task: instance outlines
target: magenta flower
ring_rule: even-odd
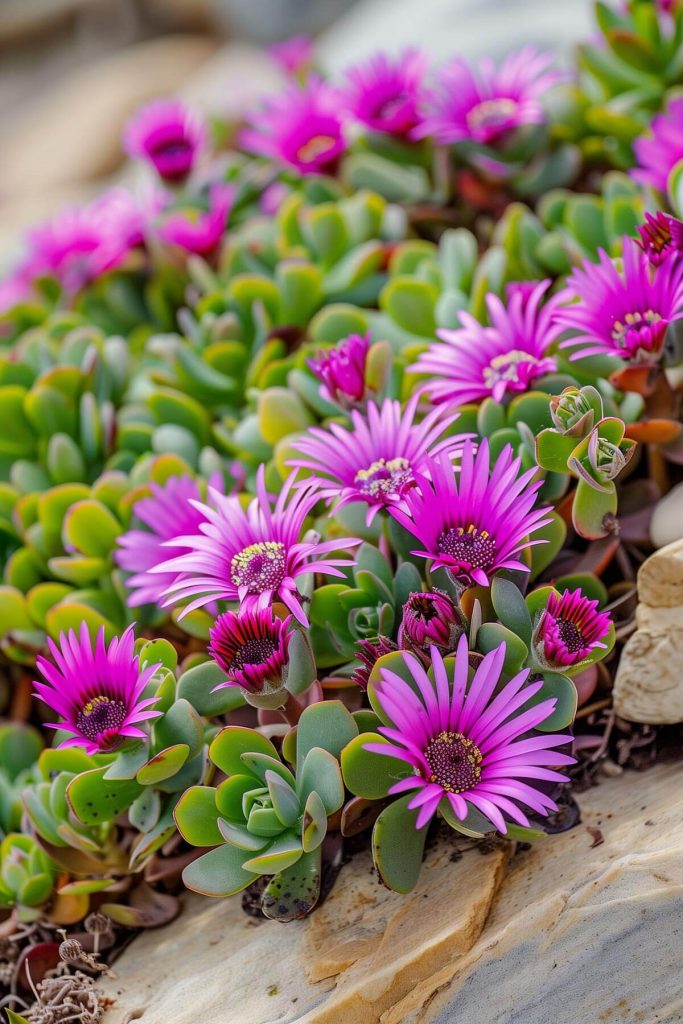
[[[338,569],[353,564],[349,559],[329,558],[330,553],[356,546],[360,541],[351,537],[320,542],[315,534],[300,537],[305,520],[320,497],[313,487],[294,488],[296,473],[292,473],[284,483],[273,508],[265,488],[263,464],[257,473],[256,496],[245,510],[237,496],[226,497],[209,487],[209,496],[213,507],[197,501],[192,502],[204,518],[197,531],[174,539],[169,545],[188,547],[190,552],[169,559],[150,571],[154,573],[175,573],[180,575],[166,590],[165,605],[191,599],[181,612],[180,617],[216,599],[239,600],[245,610],[268,608],[275,599],[282,601],[302,625],[308,625],[297,586],[299,577],[320,573],[325,575],[344,576]]]
[[[683,222],[672,216],[657,210],[655,214],[645,212],[645,222],[638,227],[640,238],[635,240],[637,244],[647,256],[651,265],[657,267],[672,257],[680,257],[683,253]]]
[[[598,611],[598,600],[589,600],[579,590],[572,592],[566,590],[560,595],[553,592],[535,627],[533,635],[533,647],[540,664],[547,669],[562,671],[582,661],[590,655],[595,648],[606,648],[606,644],[602,642],[609,633],[611,622],[609,614]]]
[[[369,526],[380,509],[398,506],[405,509],[404,496],[415,485],[417,474],[427,475],[429,467],[428,459],[444,451],[451,459],[460,452],[465,435],[442,437],[459,415],[442,408],[432,409],[419,424],[414,422],[420,395],[413,395],[403,411],[398,400],[385,399],[380,407],[370,402],[366,416],[355,410],[351,412],[352,431],[334,422],[326,429],[311,427],[290,445],[305,456],[289,460],[288,464],[310,470],[314,473],[310,479],[328,503],[337,498],[339,507],[355,501],[367,504],[367,522]]]
[[[208,258],[215,254],[222,242],[226,229],[230,210],[234,197],[234,190],[229,184],[217,183],[210,188],[208,209],[183,207],[170,210],[156,228],[156,236],[164,242],[190,253]]]
[[[534,509],[534,505],[542,480],[533,480],[537,473],[536,467],[519,476],[521,460],[513,457],[511,446],[506,445],[491,469],[488,441],[483,439],[475,456],[475,447],[471,441],[464,441],[460,471],[456,471],[446,454],[431,462],[429,476],[418,477],[417,486],[405,494],[402,507],[391,507],[391,515],[423,544],[423,548],[412,553],[433,560],[433,568],[444,566],[453,579],[465,587],[477,584],[488,586],[492,575],[502,569],[518,569],[526,572],[529,568],[517,558],[524,549],[542,541],[529,539],[529,535],[548,523],[547,508]]]
[[[334,348],[320,351],[316,358],[307,360],[307,364],[316,377],[323,383],[319,394],[328,401],[338,404],[345,408],[351,408],[363,402],[368,395],[365,381],[367,361],[370,345],[370,334],[362,335],[353,334],[337,344]]]
[[[423,387],[433,402],[445,402],[457,406],[491,397],[500,403],[506,395],[527,391],[536,379],[556,370],[556,360],[546,353],[564,329],[552,320],[560,300],[555,296],[542,305],[544,296],[551,283],[547,279],[530,288],[525,284],[509,285],[507,307],[495,294],[489,293],[486,298],[491,326],[484,326],[465,311],[459,312],[462,328],[437,330],[437,336],[442,340],[431,345],[410,369],[415,372],[433,375]]]
[[[517,127],[544,123],[545,119],[542,101],[547,91],[564,79],[562,74],[551,68],[552,55],[538,52],[531,46],[508,55],[498,69],[490,58],[482,59],[477,66],[472,66],[463,58],[457,57],[439,72],[435,89],[427,93],[422,109],[423,121],[414,134],[420,137],[433,137],[438,143],[449,144],[466,140],[487,145],[497,143]]]
[[[124,150],[129,156],[146,162],[155,170],[161,179],[167,182],[177,182],[185,179],[195,165],[206,143],[206,130],[204,124],[179,100],[161,100],[153,100],[140,108],[125,126],[123,141]]]
[[[427,67],[426,56],[415,49],[409,49],[395,60],[383,53],[377,53],[362,63],[352,66],[345,71],[346,85],[341,94],[343,104],[353,118],[373,131],[404,137],[414,130],[421,120],[418,108],[421,96],[422,81]]]
[[[288,659],[288,627],[292,616],[282,620],[274,618],[270,608],[242,611],[238,614],[228,611],[218,617],[210,631],[209,653],[229,678],[217,686],[216,690],[235,685],[251,693],[260,693],[280,690],[284,684]]]
[[[556,698],[549,698],[524,709],[545,685],[543,679],[528,683],[529,669],[524,669],[503,686],[501,677],[506,650],[504,643],[486,655],[469,682],[469,654],[467,640],[463,634],[458,644],[452,680],[436,647],[432,649],[433,682],[417,658],[407,653],[403,655],[415,683],[415,688],[389,669],[382,669],[375,690],[376,700],[388,725],[381,725],[378,731],[390,742],[365,742],[364,749],[377,754],[394,757],[412,767],[414,774],[398,781],[389,790],[390,795],[416,791],[407,808],[418,811],[415,828],[423,828],[440,808],[463,822],[473,807],[482,813],[500,833],[507,834],[507,819],[526,828],[530,823],[520,804],[545,817],[558,809],[553,800],[534,785],[534,781],[556,783],[568,780],[555,767],[574,763],[575,758],[552,749],[571,742],[571,735],[541,733],[531,737],[528,733],[542,725],[555,710]]]
[[[435,647],[444,655],[454,650],[459,636],[464,632],[465,622],[463,616],[447,593],[437,590],[429,592],[417,592],[410,594],[402,609],[402,619],[398,634],[399,647],[421,655],[427,655],[431,647]]]
[[[146,604],[159,605],[166,589],[176,578],[176,573],[163,574],[152,573],[151,570],[174,555],[180,555],[187,547],[181,544],[173,545],[173,539],[185,534],[195,533],[204,519],[203,513],[191,501],[199,501],[201,497],[198,486],[191,477],[170,477],[163,485],[150,483],[151,495],[140,499],[133,506],[133,515],[145,525],[147,529],[130,529],[118,538],[119,549],[115,553],[115,561],[123,569],[134,574],[125,581],[130,592],[126,602],[130,608]]]
[[[303,35],[297,35],[281,42],[270,45],[267,49],[268,54],[286,76],[297,80],[304,81],[313,66],[314,54],[314,43],[310,37]]]
[[[666,195],[670,173],[683,156],[683,97],[678,97],[669,102],[664,112],[655,116],[652,120],[648,134],[635,139],[633,145],[637,166],[630,171],[632,177],[643,184],[648,185]]]
[[[35,681],[35,695],[63,718],[62,722],[48,723],[48,727],[65,731],[73,735],[59,745],[63,747],[83,746],[88,754],[113,751],[128,738],[144,738],[146,734],[139,727],[140,722],[159,716],[160,712],[150,709],[158,697],[141,699],[146,686],[158,668],[158,663],[141,670],[138,657],[134,655],[134,625],[129,626],[120,638],[114,637],[106,648],[103,627],[99,630],[94,648],[85,622],[82,622],[78,638],[74,630],[60,634],[59,648],[49,637],[47,641],[52,661],[40,656],[36,660],[37,668],[48,682]]]
[[[247,150],[293,168],[301,173],[333,173],[340,157],[346,147],[339,108],[339,97],[333,88],[316,77],[311,77],[304,87],[291,86],[266,101],[264,107],[250,116],[240,136],[240,144]]]
[[[0,282],[0,316],[10,311],[18,305],[30,301],[33,297],[33,290],[29,279],[23,266],[19,266],[8,276]]]
[[[658,268],[651,267],[647,257],[632,238],[624,238],[622,267],[620,271],[603,250],[599,250],[599,264],[587,261],[569,277],[562,298],[574,302],[556,309],[555,321],[563,330],[571,329],[575,335],[559,343],[561,348],[578,348],[570,357],[571,361],[594,355],[608,355],[635,362],[652,362],[660,357],[668,324],[683,315],[683,262],[670,260]]]

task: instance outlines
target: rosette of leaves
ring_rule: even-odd
[[[627,4],[615,5],[598,0],[595,9],[600,35],[596,40],[579,45],[579,64],[582,90],[577,96],[584,136],[581,147],[588,156],[608,161],[613,165],[624,168],[632,164],[631,141],[646,129],[653,115],[662,107],[667,90],[683,81],[683,72],[680,56],[683,39],[683,9],[676,3],[664,14],[664,5],[643,0],[628,0]]]
[[[5,836],[0,845],[0,908],[13,909],[17,920],[24,922],[30,922],[40,917],[42,909],[53,896],[57,871],[57,867],[46,853],[30,835],[13,832]]]
[[[192,846],[212,848],[185,868],[182,879],[188,888],[210,896],[228,896],[244,889],[261,876],[272,876],[264,890],[261,905],[265,916],[285,922],[305,916],[315,905],[320,894],[322,844],[328,828],[328,819],[339,811],[344,801],[344,787],[338,760],[343,748],[359,732],[355,719],[339,701],[326,701],[309,706],[302,714],[295,732],[285,743],[293,758],[292,769],[284,763],[273,744],[261,732],[229,725],[216,736],[210,747],[211,762],[227,777],[215,787],[193,786],[181,796],[174,813],[179,831]]]
[[[637,185],[624,174],[614,171],[604,175],[600,181],[600,194],[581,194],[562,189],[549,191],[541,197],[534,212],[519,202],[510,204],[495,228],[493,237],[496,244],[504,250],[508,261],[508,280],[520,280],[568,274],[574,265],[585,259],[596,260],[598,247],[615,257],[620,254],[624,235],[636,235],[643,216],[644,199]]]
[[[353,567],[348,570],[348,583],[336,582],[317,588],[312,595],[310,612],[311,626],[310,636],[318,667],[326,668],[346,663],[347,672],[353,671],[356,644],[361,639],[375,639],[380,635],[392,637],[400,623],[402,608],[410,593],[422,589],[420,571],[410,562],[404,560],[394,573],[386,557],[372,543],[364,543],[358,550]]]
[[[550,402],[554,426],[541,430],[536,440],[536,458],[540,468],[557,473],[568,473],[578,480],[572,504],[572,518],[575,529],[581,536],[591,539],[603,537],[613,530],[618,500],[615,480],[627,465],[635,453],[636,442],[625,437],[625,422],[616,416],[605,416],[601,394],[592,385],[579,389],[571,386]]]

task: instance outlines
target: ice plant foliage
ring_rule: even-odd
[[[342,102],[353,119],[373,131],[404,137],[414,131],[420,122],[419,108],[423,82],[427,65],[426,57],[417,50],[411,48],[395,60],[382,53],[377,53],[361,63],[348,68],[345,75],[346,85],[342,92]]]
[[[415,133],[421,137],[431,136],[440,143],[457,143],[465,140],[492,146],[503,140],[511,132],[520,127],[539,124],[545,120],[543,100],[549,90],[562,80],[562,75],[552,68],[553,55],[538,52],[531,47],[525,47],[506,58],[498,67],[491,59],[485,58],[475,65],[458,56],[439,71],[436,84],[427,93],[422,108],[423,121]]]
[[[487,654],[470,679],[467,638],[460,638],[454,666],[450,675],[437,648],[432,649],[433,682],[418,659],[409,654],[404,655],[414,686],[389,669],[383,669],[375,686],[376,700],[389,724],[377,729],[390,743],[365,742],[365,750],[400,760],[410,766],[413,772],[390,787],[389,794],[414,793],[407,808],[418,811],[414,827],[423,828],[433,817],[444,800],[460,822],[467,818],[470,806],[476,808],[504,835],[510,822],[528,827],[527,809],[544,816],[558,809],[555,802],[536,785],[540,782],[562,782],[567,778],[556,768],[574,763],[574,758],[554,749],[571,743],[571,736],[563,734],[528,735],[554,713],[555,700],[551,698],[529,705],[544,685],[542,681],[528,682],[529,670],[523,670],[502,686],[501,672],[506,651],[504,644]]]
[[[490,397],[500,403],[506,395],[530,390],[538,378],[557,369],[556,359],[547,352],[563,331],[553,318],[559,302],[556,296],[542,304],[551,282],[544,281],[530,288],[522,284],[508,286],[507,303],[503,303],[497,295],[489,294],[486,299],[490,326],[484,326],[467,312],[461,311],[459,316],[462,326],[457,329],[439,329],[436,334],[441,339],[422,354],[412,369],[416,372],[431,375],[424,387],[432,401],[460,405]]]
[[[457,420],[457,414],[448,412],[442,408],[429,411],[421,422],[416,423],[419,395],[414,395],[403,410],[399,401],[385,399],[381,406],[369,402],[365,416],[357,411],[351,412],[352,431],[332,422],[328,430],[314,427],[300,440],[292,445],[303,455],[290,460],[292,465],[309,470],[314,474],[307,480],[319,488],[321,496],[330,501],[337,500],[338,508],[353,501],[368,505],[367,520],[369,524],[382,508],[405,507],[404,496],[416,483],[417,475],[429,472],[429,459],[444,451],[452,458],[456,457],[463,443],[462,435],[444,437],[444,432]]]
[[[586,659],[596,647],[607,647],[603,642],[608,634],[611,620],[609,615],[599,611],[597,600],[590,600],[579,591],[565,591],[560,595],[554,592],[550,594],[547,605],[535,627],[533,641],[537,656],[549,668],[561,671]]]
[[[624,242],[621,268],[601,249],[597,266],[588,260],[568,278],[565,294],[566,304],[555,312],[557,326],[572,332],[572,336],[560,342],[560,347],[574,349],[570,356],[571,361],[594,355],[609,355],[631,362],[653,362],[659,359],[668,325],[683,316],[683,265],[678,261],[669,261],[658,267],[652,267],[647,256],[634,240],[626,238]]]
[[[129,156],[147,162],[164,182],[173,183],[184,179],[194,167],[206,143],[206,130],[200,119],[182,102],[172,99],[153,101],[142,107],[127,124],[123,138],[124,149]]]
[[[280,94],[267,99],[259,112],[253,114],[241,135],[241,143],[247,150],[259,155],[268,157],[303,174],[322,173],[333,170],[346,145],[340,113],[339,97],[333,88],[312,75],[302,87],[292,85]]]
[[[214,490],[209,491],[211,505],[195,501],[191,502],[204,518],[194,533],[182,535],[169,542],[171,546],[189,548],[188,552],[162,562],[151,572],[178,573],[177,579],[166,589],[165,605],[188,601],[179,614],[183,615],[216,599],[239,601],[247,611],[268,608],[274,599],[281,600],[302,625],[309,625],[297,584],[301,577],[317,573],[342,577],[340,568],[352,564],[348,558],[338,558],[335,553],[351,549],[360,541],[347,537],[321,542],[315,532],[302,536],[305,520],[319,499],[318,493],[311,486],[295,488],[295,471],[285,481],[274,505],[266,490],[263,466],[257,474],[256,495],[245,510],[237,496],[225,497]]]
[[[501,569],[529,570],[520,559],[521,552],[540,541],[531,539],[531,535],[546,523],[549,509],[535,507],[540,484],[535,468],[520,474],[520,458],[514,458],[510,447],[506,446],[492,466],[488,442],[484,440],[476,451],[471,440],[464,443],[459,471],[443,453],[437,460],[430,460],[429,476],[419,476],[415,487],[405,494],[404,508],[392,508],[391,515],[424,545],[412,553],[431,560],[434,568],[444,566],[453,579],[467,586],[477,584],[488,586],[493,575]]]
[[[48,638],[51,660],[40,656],[35,663],[47,682],[34,682],[36,696],[60,716],[61,720],[48,726],[71,734],[59,745],[83,747],[89,754],[114,750],[126,740],[144,737],[140,724],[160,715],[152,706],[158,701],[156,697],[143,697],[145,688],[159,666],[155,663],[140,670],[139,659],[134,654],[134,626],[129,626],[120,638],[115,638],[106,646],[103,626],[99,631],[93,646],[87,626],[83,621],[78,635],[72,630],[60,636],[59,646]]]

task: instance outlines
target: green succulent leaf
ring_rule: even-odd
[[[137,781],[125,779],[113,780],[105,778],[106,768],[96,768],[75,777],[69,784],[66,791],[67,800],[73,812],[82,824],[95,825],[113,820],[139,796],[142,788]]]
[[[531,642],[532,624],[530,615],[521,592],[512,582],[501,577],[494,577],[491,588],[491,596],[494,608],[501,623],[518,636],[528,648]]]
[[[350,741],[341,753],[341,764],[345,785],[354,795],[369,799],[380,799],[386,797],[391,786],[401,779],[413,774],[412,766],[397,758],[372,752],[365,749],[365,744],[370,742],[389,745],[389,741],[382,736],[371,733],[363,733]]]
[[[194,786],[185,791],[176,805],[174,812],[174,818],[179,831],[185,840],[192,845],[200,847],[217,846],[222,843],[222,836],[217,823],[218,814],[216,803],[216,792],[213,788],[205,786]]]
[[[297,774],[297,790],[301,803],[305,805],[311,792],[317,791],[328,815],[333,814],[342,806],[344,798],[344,787],[339,764],[335,757],[327,751],[318,747],[314,747],[307,754],[300,770]]]
[[[266,888],[262,898],[262,910],[266,917],[283,922],[287,922],[305,917],[315,906],[319,899],[321,878],[321,856],[319,847],[311,852],[303,853],[294,865],[274,876]]]
[[[216,737],[211,744],[209,753],[214,764],[227,775],[245,775],[245,768],[242,758],[242,754],[255,752],[262,753],[275,760],[279,760],[276,749],[270,741],[260,733],[247,728],[236,726],[226,726]]]
[[[237,847],[224,844],[212,850],[190,863],[183,871],[183,882],[187,888],[203,895],[218,897],[230,896],[241,891],[254,881],[254,873],[243,869],[245,852]]]
[[[372,841],[373,858],[383,883],[395,891],[405,894],[413,890],[418,880],[421,868],[427,831],[427,826],[420,829],[416,828],[417,811],[408,810],[407,805],[415,794],[409,794],[396,800],[387,806],[378,817],[373,830]]]

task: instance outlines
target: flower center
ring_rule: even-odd
[[[662,345],[667,324],[660,314],[652,310],[648,310],[644,313],[636,312],[626,314],[623,321],[615,321],[612,328],[612,338],[618,348],[622,349],[626,356],[633,356],[639,351],[649,352],[658,351]]]
[[[185,138],[175,138],[159,142],[151,148],[153,155],[173,157],[191,153],[191,147]]]
[[[479,530],[471,523],[466,529],[462,527],[454,527],[441,534],[437,542],[437,547],[439,552],[450,556],[461,565],[485,570],[490,569],[494,563],[496,552],[496,543],[487,530]]]
[[[402,495],[414,482],[410,461],[403,457],[397,457],[389,460],[382,458],[375,461],[367,468],[357,472],[354,482],[359,491],[364,495],[373,499],[380,500],[384,497]]]
[[[507,353],[494,357],[483,372],[484,383],[491,388],[500,381],[511,382],[520,382],[519,367],[525,364],[529,366],[537,361],[529,353],[519,350],[513,350]]]
[[[286,565],[285,548],[281,542],[268,541],[255,543],[235,554],[231,560],[230,571],[233,584],[238,587],[245,587],[250,594],[260,593],[266,590],[277,590],[285,576]]]
[[[239,670],[246,665],[259,665],[265,663],[271,656],[277,652],[277,648],[273,641],[266,637],[255,639],[250,639],[244,642],[235,653],[228,667],[229,671]]]
[[[516,114],[518,107],[517,101],[509,98],[497,98],[483,101],[470,110],[467,116],[467,121],[469,128],[474,130],[483,129],[494,129],[502,127],[512,117]]]
[[[103,695],[99,695],[92,698],[81,710],[77,715],[76,722],[77,727],[83,736],[94,742],[98,742],[104,733],[112,731],[118,732],[127,715],[127,708],[124,702],[112,699]]]
[[[480,780],[483,756],[479,748],[469,739],[460,733],[442,731],[430,740],[423,753],[431,771],[427,781],[438,784],[446,791],[452,793],[461,793],[475,787]]]
[[[298,149],[297,155],[300,161],[304,163],[312,162],[322,156],[336,145],[336,139],[329,135],[318,135],[311,138]]]
[[[418,619],[426,623],[437,617],[437,613],[434,602],[430,599],[428,595],[420,594],[412,594],[409,599],[408,605],[409,609],[414,615]]]
[[[556,621],[560,638],[569,653],[577,653],[582,650],[587,646],[581,632],[575,623],[567,619],[559,618]]]

